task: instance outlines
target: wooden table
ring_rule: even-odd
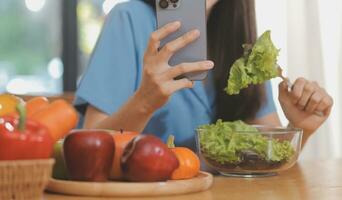
[[[231,178],[219,176],[215,177],[213,187],[209,190],[204,192],[180,196],[160,197],[159,200],[171,200],[175,199],[180,200],[224,200],[248,199],[255,200],[275,200],[279,199],[290,200],[304,200],[308,199],[313,200],[325,200],[342,199],[342,160],[332,160],[328,161],[302,161],[298,164],[289,170],[280,174],[279,176],[264,178],[251,179]],[[89,200],[98,199],[105,200],[107,198],[75,197],[46,193],[44,196],[44,200]],[[138,198],[143,200],[152,199],[157,199],[155,198]],[[138,199],[136,198],[126,198],[129,199]],[[115,198],[109,198],[107,199],[117,199]]]

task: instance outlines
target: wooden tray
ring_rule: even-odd
[[[140,183],[136,182],[107,182],[103,183],[93,182],[87,182],[67,181],[61,180],[51,179],[46,189],[46,190],[51,192],[70,195],[85,196],[108,197],[133,197],[154,196],[175,195],[191,193],[197,192],[204,191],[210,188],[213,182],[213,176],[209,173],[204,172],[200,172],[199,175],[191,179],[185,180],[174,180],[163,182]]]

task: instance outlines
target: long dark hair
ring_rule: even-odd
[[[208,18],[207,26],[208,44],[208,59],[215,61],[214,77],[216,92],[216,118],[231,121],[240,119],[243,120],[248,120],[253,119],[265,100],[264,85],[253,85],[241,91],[239,95],[230,96],[225,93],[224,89],[227,85],[230,68],[234,61],[243,55],[243,51],[242,44],[248,43],[253,44],[256,40],[257,35],[256,27],[255,4],[254,0],[220,0],[214,5]],[[155,0],[143,0],[147,3],[154,7],[155,5]]]

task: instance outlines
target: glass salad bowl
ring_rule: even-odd
[[[274,127],[258,125],[248,125],[241,121],[229,122],[222,122],[220,119],[216,124],[200,126],[197,130],[197,135],[196,140],[199,153],[201,157],[207,165],[217,171],[221,174],[226,176],[245,177],[260,177],[276,175],[279,172],[291,168],[297,161],[301,148],[302,137],[303,131],[300,129],[284,127]]]

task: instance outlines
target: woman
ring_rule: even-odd
[[[219,119],[231,121],[241,119],[254,124],[281,125],[275,109],[270,82],[263,85],[254,85],[244,90],[238,96],[229,96],[222,91],[226,84],[231,64],[243,54],[241,44],[255,42],[256,35],[255,9],[253,0],[207,0],[208,26],[208,56],[211,61],[202,61],[195,63],[184,63],[177,66],[169,66],[168,61],[171,56],[180,49],[188,45],[201,35],[198,30],[193,30],[182,37],[169,43],[158,51],[161,39],[178,30],[181,24],[176,22],[167,25],[157,31],[153,0],[133,0],[117,5],[109,14],[87,70],[78,88],[76,104],[84,116],[84,128],[101,128],[117,130],[121,129],[154,134],[165,140],[169,134],[175,134],[177,144],[195,149],[195,130],[199,125],[212,123]],[[332,99],[316,82],[311,82],[303,78],[298,78],[294,83],[293,89],[289,92],[286,83],[282,82],[279,86],[279,100],[285,114],[292,126],[304,129],[304,141],[328,118],[333,103]],[[186,79],[174,80],[174,78],[184,73],[211,69],[209,77],[206,81],[194,83]],[[316,115],[317,111],[324,115]]]

